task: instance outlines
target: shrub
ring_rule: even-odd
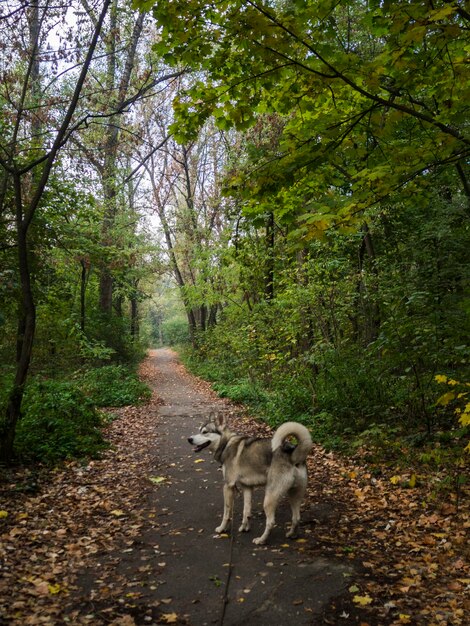
[[[17,426],[15,445],[15,452],[24,460],[37,460],[48,463],[53,463],[65,458],[95,456],[107,446],[101,431],[103,423],[102,417],[95,409],[91,400],[84,395],[77,385],[69,382],[49,380],[35,380],[28,385],[25,391],[22,408],[22,417]]]
[[[137,404],[149,398],[151,393],[150,389],[144,383],[140,381],[136,373],[130,369],[122,365],[109,365],[89,370],[82,375],[81,380],[84,391],[94,403],[96,406],[105,407],[116,407]]]

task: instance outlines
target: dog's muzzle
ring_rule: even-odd
[[[190,444],[195,446],[194,451],[196,453],[201,451],[210,445],[211,441],[209,440],[201,444],[197,445],[195,443],[193,437],[189,437],[188,440],[188,441]]]

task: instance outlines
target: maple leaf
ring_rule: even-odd
[[[177,614],[173,612],[174,613],[165,613],[160,616],[160,620],[167,624],[172,624],[177,623],[178,618]]]
[[[359,605],[360,606],[366,606],[370,604],[373,600],[369,595],[361,596],[357,595],[353,597],[353,601],[354,603]]]

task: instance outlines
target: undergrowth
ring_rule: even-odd
[[[18,424],[15,441],[15,451],[19,458],[25,461],[40,461],[46,463],[54,463],[62,459],[95,456],[108,446],[102,432],[104,418],[96,409],[93,402],[73,383],[65,381],[43,380],[35,380],[27,387],[23,403],[23,415]]]
[[[22,404],[22,416],[17,425],[15,440],[15,456],[22,462],[39,462],[49,464],[54,464],[64,459],[94,457],[100,454],[108,445],[103,434],[103,428],[109,420],[98,407],[117,407],[138,404],[148,399],[151,394],[150,389],[140,381],[134,369],[119,365],[108,365],[78,373],[70,380],[55,379],[37,375],[27,383]],[[11,386],[13,373],[9,372],[0,379],[0,404],[1,416],[5,414],[8,390]]]
[[[97,407],[118,407],[137,404],[150,398],[151,392],[147,385],[140,381],[137,374],[131,369],[123,365],[107,365],[101,367],[88,370],[78,376],[78,379],[85,393],[93,402]]]
[[[442,472],[441,485],[463,484],[465,480],[465,467],[467,460],[462,452],[468,439],[468,428],[459,428],[457,422],[452,426],[448,426],[449,416],[437,416],[434,420],[442,425],[429,432],[426,421],[421,426],[414,424],[413,428],[399,416],[390,401],[392,395],[403,392],[398,387],[387,390],[377,384],[366,399],[368,389],[340,389],[335,405],[331,383],[324,379],[313,394],[306,381],[298,377],[287,377],[264,386],[252,377],[243,376],[238,368],[207,358],[202,359],[187,348],[180,348],[179,352],[184,364],[195,374],[212,382],[214,390],[219,394],[247,407],[253,415],[274,427],[288,420],[299,421],[308,427],[314,440],[325,447],[359,459],[377,472],[410,468],[425,475]],[[358,396],[365,399],[361,408],[357,401]],[[319,402],[327,406],[328,410],[322,409]]]

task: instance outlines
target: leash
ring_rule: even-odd
[[[228,593],[232,574],[233,566],[233,550],[235,534],[234,517],[234,513],[235,493],[232,502],[230,518],[231,524],[231,533],[229,554],[228,569],[225,585],[225,591],[222,600],[222,607],[220,619],[219,626],[223,626],[225,617],[226,610],[229,600]]]

